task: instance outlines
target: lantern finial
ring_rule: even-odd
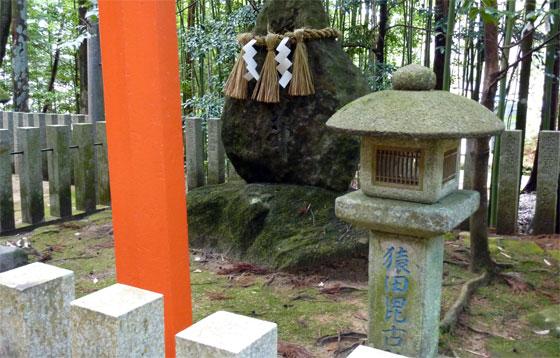
[[[429,68],[415,64],[411,64],[397,70],[393,75],[392,81],[393,89],[396,90],[421,91],[427,91],[435,89],[436,79],[435,73]]]

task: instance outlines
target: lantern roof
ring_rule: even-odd
[[[504,125],[493,112],[471,99],[444,91],[434,90],[436,78],[432,70],[423,66],[413,64],[403,67],[395,72],[392,79],[393,89],[369,94],[350,102],[335,113],[327,122],[328,127],[354,134],[378,137],[434,139],[483,137],[498,134],[504,130]]]

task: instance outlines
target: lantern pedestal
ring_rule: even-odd
[[[443,233],[450,231],[473,213],[479,206],[479,196],[477,192],[467,191],[458,191],[433,204],[426,204],[365,196],[360,190],[337,198],[335,209],[338,218],[370,230],[369,275],[369,343],[377,348],[411,357],[433,357],[437,355],[442,272],[443,268]]]

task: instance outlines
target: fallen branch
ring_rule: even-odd
[[[443,319],[440,323],[440,329],[445,332],[451,330],[455,325],[457,321],[459,315],[464,309],[468,302],[468,301],[477,288],[489,282],[490,275],[486,270],[483,274],[468,281],[464,284],[462,288],[458,298],[446,313]]]

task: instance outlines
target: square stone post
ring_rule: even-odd
[[[96,194],[95,165],[94,150],[93,125],[89,123],[76,123],[73,125],[72,138],[73,145],[77,146],[76,150],[74,165],[75,190],[76,194],[76,209],[87,212],[95,211],[96,207]]]
[[[11,161],[11,147],[10,134],[7,129],[0,129],[0,232],[12,230],[15,228],[14,208],[13,195]]]
[[[221,136],[221,120],[218,118],[209,118],[207,122],[208,128],[208,146],[207,144],[208,169],[207,184],[211,185],[224,183],[225,179],[225,153]]]
[[[177,358],[205,357],[242,358],[277,358],[277,325],[274,323],[223,311],[219,311],[196,323],[176,335]]]
[[[33,127],[20,127],[16,129],[18,141],[18,147],[23,153],[16,156],[21,157],[20,166],[20,189],[21,199],[22,219],[24,223],[35,224],[44,220],[44,205],[42,179],[42,170],[40,133],[39,128]]]
[[[46,129],[47,141],[47,147],[53,151],[48,152],[50,156],[48,163],[49,191],[50,211],[51,215],[57,217],[67,217],[72,215],[71,184],[71,168],[70,164],[71,160],[70,149],[71,134],[69,125],[48,125]]]
[[[0,273],[14,269],[28,264],[28,256],[25,250],[19,247],[5,246],[0,245]]]
[[[97,162],[96,160],[97,168],[97,201],[99,205],[111,206],[109,177],[108,155],[106,131],[106,122],[96,122],[97,129],[96,132],[97,141],[96,146]]]
[[[522,133],[520,130],[504,131],[501,136],[499,174],[498,182],[497,215],[496,228],[497,234],[513,235],[517,230],[518,209],[519,199],[519,191],[521,167],[521,149]]]
[[[204,147],[204,141],[202,129],[202,119],[197,117],[195,118],[186,118],[186,158],[187,184],[188,189],[191,189],[205,185],[204,160],[204,155],[203,151]]]
[[[53,357],[70,357],[70,303],[74,298],[74,276],[72,271],[41,263],[35,263],[0,273],[0,357],[28,357],[32,358]]]
[[[373,348],[367,346],[361,345],[356,347],[352,352],[347,358],[374,358],[372,357],[379,358],[404,358],[404,356],[391,353]]]
[[[85,357],[111,357],[115,358],[138,357],[165,357],[164,342],[163,295],[126,285],[116,284],[77,299],[71,303],[72,351],[72,356],[76,358]]]
[[[469,191],[457,191],[432,204],[426,204],[366,196],[361,190],[337,198],[335,205],[336,216],[345,221],[370,230],[369,277],[369,343],[376,348],[410,357],[433,357],[437,355],[442,274],[443,266],[443,233],[450,231],[473,213],[479,206],[479,196],[477,192]]]
[[[556,131],[541,131],[539,137],[537,188],[536,208],[533,226],[534,234],[550,234],[554,233],[558,224],[557,202],[558,200],[558,183],[560,172],[560,132]]]

